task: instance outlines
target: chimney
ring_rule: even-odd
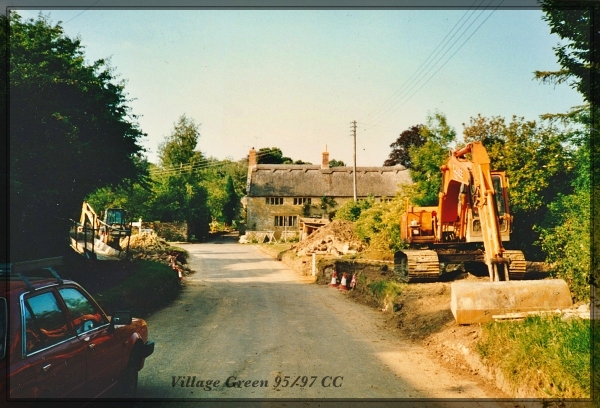
[[[253,146],[249,152],[249,169],[257,165],[257,160],[256,151]]]
[[[327,151],[327,145],[325,150],[326,151],[322,153],[322,163],[321,167],[322,169],[326,169],[329,168],[329,154]]]

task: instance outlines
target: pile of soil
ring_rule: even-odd
[[[193,272],[187,266],[187,253],[177,248],[171,246],[162,238],[154,233],[143,233],[130,236],[129,249],[129,253],[133,259],[142,259],[156,261],[170,266],[174,269],[180,269],[184,276],[191,274]],[[127,247],[127,238],[123,238],[120,243],[122,247]]]
[[[338,255],[342,253],[354,253],[363,251],[366,247],[354,233],[354,223],[343,220],[335,220],[330,223],[318,229],[314,232],[306,239],[294,246],[293,249],[299,256],[302,255],[316,253]]]
[[[129,243],[129,251],[133,254],[157,254],[164,253],[170,247],[164,239],[160,238],[154,233],[144,233],[142,234],[131,235]],[[127,247],[127,238],[122,238],[120,244],[122,248]]]

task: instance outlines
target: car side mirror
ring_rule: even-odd
[[[130,311],[115,311],[112,316],[110,324],[112,329],[113,327],[117,325],[128,325],[132,323],[132,315]]]

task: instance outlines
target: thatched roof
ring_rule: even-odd
[[[353,197],[353,167],[336,167],[323,169],[319,166],[311,165],[288,165],[258,164],[251,169],[247,191],[248,196],[253,197],[281,196],[288,197],[319,197],[323,196],[342,197]],[[392,167],[357,167],[357,196],[365,197],[370,194],[377,197],[382,196],[391,197],[395,195],[399,183],[412,183],[408,170],[401,166]]]

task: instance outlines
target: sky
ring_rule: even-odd
[[[149,161],[156,163],[159,143],[172,132],[175,122],[184,114],[199,124],[200,136],[197,149],[214,158],[239,160],[246,157],[250,148],[279,147],[285,157],[319,164],[325,148],[332,159],[341,160],[350,166],[353,161],[352,121],[357,121],[356,158],[358,166],[381,166],[391,152],[390,146],[403,130],[425,123],[428,115],[441,112],[460,137],[465,123],[477,115],[510,117],[517,115],[529,120],[538,120],[540,114],[564,112],[583,103],[581,96],[567,84],[556,86],[543,84],[534,79],[534,71],[559,69],[553,49],[561,40],[549,30],[540,10],[507,10],[490,8],[474,10],[274,10],[43,10],[53,24],[61,20],[66,36],[80,36],[88,62],[107,57],[119,79],[126,80],[125,91],[131,100],[129,104],[147,138],[142,139]],[[40,10],[18,10],[23,17],[37,17]]]

